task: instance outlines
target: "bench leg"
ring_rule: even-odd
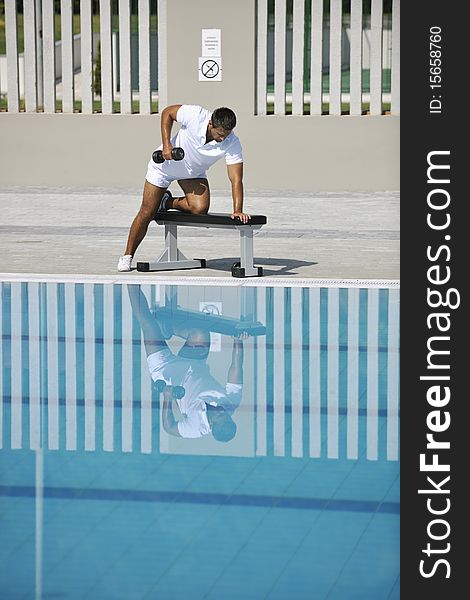
[[[165,225],[165,247],[169,261],[174,261],[178,260],[177,235],[177,226],[172,224],[173,225]]]
[[[262,267],[254,267],[253,238],[253,229],[250,227],[245,228],[240,228],[240,251],[241,259],[239,268],[235,267],[232,268],[232,275],[236,277],[241,277],[262,276]]]
[[[165,224],[165,248],[161,255],[155,261],[147,263],[141,262],[137,262],[137,271],[171,270],[197,268],[205,267],[205,259],[189,259],[177,248],[177,225],[172,224]]]

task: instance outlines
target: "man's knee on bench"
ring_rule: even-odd
[[[171,208],[187,213],[199,215],[204,215],[208,213],[209,209],[209,201],[192,197],[185,196],[181,198],[174,198],[169,206]]]
[[[209,209],[209,207],[202,204],[196,204],[195,206],[191,206],[191,214],[204,215],[208,213]]]

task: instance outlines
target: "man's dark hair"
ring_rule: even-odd
[[[217,128],[222,127],[226,131],[231,131],[235,128],[236,124],[236,116],[234,112],[229,108],[225,107],[221,107],[214,110],[212,114],[211,119],[213,127]]]
[[[218,420],[212,423],[212,433],[215,440],[222,442],[227,442],[233,439],[235,436],[237,429],[236,423],[232,419],[230,415],[226,414],[224,419]]]

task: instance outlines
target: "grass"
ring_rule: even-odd
[[[102,112],[101,101],[96,99],[93,103],[93,112],[98,114]],[[132,114],[139,114],[139,100],[132,100]],[[2,97],[0,100],[0,112],[7,112],[7,99]],[[82,109],[82,104],[81,100],[74,101],[74,113],[81,113]],[[154,100],[151,104],[151,114],[158,113],[158,102]],[[113,113],[120,114],[120,103],[116,101],[113,104]],[[56,113],[62,113],[62,100],[56,100]],[[25,103],[24,99],[20,99],[20,112],[25,112]],[[44,112],[40,108],[38,112]]]
[[[383,69],[382,74],[382,89],[384,93],[390,93],[391,89],[391,69]],[[341,76],[341,93],[350,93],[350,74],[349,70],[343,70]],[[363,69],[362,74],[362,93],[370,93],[370,69]],[[323,75],[322,84],[322,93],[329,93],[329,74],[327,73]],[[307,72],[304,76],[304,92],[309,93],[310,89],[310,80],[309,75]],[[286,93],[292,93],[292,84],[289,80],[286,84]],[[268,84],[267,90],[270,94],[274,93],[274,84]]]
[[[6,98],[0,98],[0,112],[7,112],[7,102]],[[139,101],[135,99],[132,103],[132,114],[139,114]],[[94,113],[101,113],[101,101],[95,99],[93,110]],[[81,113],[82,103],[80,100],[74,102],[74,113]],[[342,103],[341,108],[342,114],[349,115],[349,103]],[[151,102],[151,114],[158,113],[158,101]],[[274,115],[274,103],[267,103],[267,115]],[[113,113],[120,114],[120,102],[113,102]],[[364,115],[369,113],[370,108],[369,103],[362,103],[362,111]],[[382,114],[386,114],[390,112],[390,103],[383,103]],[[56,113],[62,113],[62,100],[56,100]],[[329,103],[323,103],[322,108],[322,114],[326,115],[329,114]],[[310,103],[304,103],[303,115],[309,115],[310,107]],[[286,115],[292,115],[292,103],[286,103]],[[25,111],[25,103],[23,99],[20,102],[20,111]]]
[[[349,115],[350,106],[349,103],[341,103],[341,115]],[[389,114],[391,109],[390,103],[382,103],[382,114]],[[274,103],[268,101],[267,106],[267,115],[274,115]],[[370,103],[362,103],[362,114],[365,115],[369,114],[370,110]],[[329,103],[322,103],[322,115],[329,115]],[[310,103],[304,103],[303,110],[303,115],[310,115]],[[286,103],[286,115],[292,115],[292,103]]]

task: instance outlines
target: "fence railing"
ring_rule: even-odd
[[[54,0],[24,0],[22,14],[18,14],[16,0],[5,0],[5,40],[6,56],[0,58],[2,67],[0,74],[1,91],[6,97],[6,107],[9,112],[73,112],[110,114],[114,112],[149,114],[157,110],[157,99],[164,96],[166,85],[164,65],[159,70],[158,92],[151,88],[151,74],[154,61],[166,60],[163,51],[151,57],[150,42],[153,27],[157,24],[159,42],[165,39],[166,13],[166,0],[158,0],[157,14],[151,14],[152,0],[139,0],[137,14],[131,15],[132,0],[118,0],[118,15],[112,13],[113,4],[107,0],[99,0],[99,15],[92,12],[93,0],[81,0],[79,15],[75,10],[73,0],[61,0],[59,13]],[[137,35],[138,89],[133,91],[131,81],[131,31]],[[119,78],[119,93],[115,84]],[[119,30],[119,36],[114,35],[115,30]],[[116,63],[120,70],[116,74]],[[56,63],[60,55],[60,64]]]
[[[351,0],[349,14],[343,13],[343,0],[329,0],[329,12],[325,11],[324,0],[275,0],[274,6],[266,0],[257,0],[257,114],[330,115],[350,114],[355,115],[369,114],[378,115],[385,113],[399,114],[400,74],[399,55],[399,22],[400,0],[393,0],[391,14],[383,14],[383,0],[371,0],[370,12],[366,12],[364,0]],[[270,77],[272,62],[274,74]]]
[[[9,112],[96,112],[129,114],[135,112],[146,114],[157,111],[157,101],[165,105],[167,80],[167,0],[140,0],[137,4],[131,0],[99,0],[99,14],[92,14],[97,3],[90,0],[80,0],[78,14],[76,1],[61,0],[58,13],[56,0],[23,0],[23,14],[18,13],[16,0],[5,0],[5,30],[0,32],[5,39],[6,56],[0,56],[0,89],[5,97],[2,101]],[[256,113],[283,115],[400,114],[399,22],[400,0],[391,0],[391,12],[383,13],[384,0],[370,0],[370,11],[363,0],[351,0],[346,14],[342,0],[258,0],[253,4],[256,8]]]

